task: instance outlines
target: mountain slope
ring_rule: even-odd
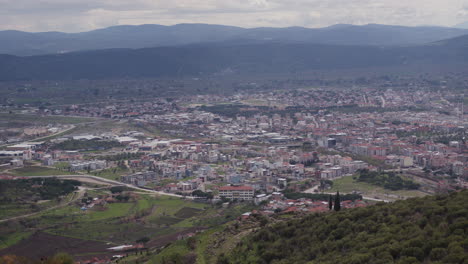
[[[128,26],[117,26],[80,33],[69,33],[53,32],[31,33],[16,31],[0,31],[0,54],[10,54],[24,56],[87,50],[118,48],[139,48],[182,45],[215,42],[231,42],[239,40],[260,41],[273,41],[287,43],[295,43],[300,42],[320,44],[349,45],[376,45],[389,46],[422,44],[459,36],[468,33],[468,29],[462,29],[438,27],[407,27],[369,24],[363,26],[339,25],[323,28],[304,28],[300,27],[278,28],[254,28],[250,29],[228,26],[200,24],[180,24],[172,26],[152,25]]]
[[[437,45],[446,47],[449,49],[453,49],[453,48],[461,50],[462,49],[467,49],[468,47],[468,35],[464,35],[462,36],[450,39],[443,40],[429,44],[429,45],[433,45],[437,46]]]
[[[400,67],[410,65],[414,65],[423,69],[434,65],[438,67],[466,67],[468,63],[468,51],[464,45],[465,37],[454,39],[422,46],[386,48],[371,46],[350,46],[307,44],[302,43],[292,44],[259,41],[249,44],[235,43],[237,44],[222,43],[190,45],[174,47],[166,47],[139,49],[116,49],[69,53],[65,54],[19,57],[3,55],[0,61],[0,81],[29,80],[109,79],[130,78],[191,77],[198,76],[207,77],[226,74],[248,75],[263,74],[290,74],[313,71],[348,69],[365,69],[372,70],[384,67]]]
[[[225,252],[228,257],[221,257],[217,263],[375,263],[464,263],[468,258],[468,209],[466,205],[468,201],[468,190],[446,196],[426,197],[367,207],[330,213],[309,215],[304,218],[280,223],[263,228],[251,235],[238,244],[232,252]]]

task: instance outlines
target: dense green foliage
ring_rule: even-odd
[[[341,201],[339,192],[337,192],[337,194],[335,196],[334,207],[333,207],[335,211],[340,211],[341,209]]]
[[[200,190],[196,190],[192,192],[192,196],[203,197],[208,198],[206,199],[211,199],[213,198],[213,194],[204,192]]]
[[[372,206],[335,212],[309,215],[302,218],[276,224],[260,229],[240,242],[230,254],[221,260],[227,263],[346,263],[354,264],[361,263],[465,263],[468,259],[468,209],[466,205],[468,201],[468,190],[444,196],[436,196],[420,198],[414,198],[389,204],[381,203]]]
[[[78,181],[72,180],[60,180],[56,178],[33,178],[31,179],[9,180],[4,180],[0,181],[0,203],[5,203],[20,202],[36,200],[50,200],[70,193],[78,189],[76,187],[82,184]]]
[[[35,261],[28,259],[24,257],[13,255],[9,255],[1,256],[0,259],[0,264],[71,264],[75,263],[72,257],[69,255],[65,253],[58,253],[54,255],[54,256]]]
[[[404,179],[393,172],[383,173],[372,171],[367,170],[369,169],[362,169],[358,171],[359,175],[358,181],[364,182],[375,185],[383,187],[387,189],[394,190],[401,190],[405,189],[412,190],[418,189],[420,186],[419,184],[412,182],[414,181]]]
[[[330,197],[330,195],[321,193],[314,194],[310,193],[301,193],[289,192],[285,192],[284,194],[285,198],[297,200],[295,199],[305,198],[313,200],[325,201],[329,201]],[[357,200],[362,200],[362,195],[356,194],[340,194],[340,200],[343,201],[350,200],[354,201]],[[334,201],[336,196],[332,196]]]
[[[126,191],[130,191],[131,189],[125,186],[114,186],[110,188],[111,193],[115,194],[116,193],[120,193]]]
[[[120,147],[123,145],[116,141],[112,141],[90,140],[75,140],[71,139],[54,145],[53,147],[54,149],[67,150],[102,150],[109,149],[115,147]]]

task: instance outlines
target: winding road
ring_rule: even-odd
[[[79,187],[78,191],[74,193],[73,198],[72,196],[68,202],[64,203],[41,210],[37,212],[27,214],[13,217],[5,219],[0,219],[0,223],[9,221],[14,220],[20,219],[37,215],[41,213],[59,208],[64,207],[82,198],[87,188],[85,188]]]
[[[102,184],[110,186],[123,186],[141,191],[158,195],[164,195],[173,197],[189,199],[193,199],[193,197],[187,196],[187,197],[179,195],[157,191],[149,189],[141,188],[130,184],[126,184],[118,181],[110,180],[95,176],[89,175],[78,174],[76,175],[65,175],[43,176],[29,176],[26,178],[52,178],[71,179],[83,182],[89,182],[98,184]],[[50,207],[40,211],[36,212],[0,220],[0,223],[24,218],[34,216],[44,212],[52,210],[66,206],[82,198],[86,190],[94,188],[79,187],[79,189],[73,197],[71,197],[69,201],[55,206]]]
[[[51,178],[72,179],[86,182],[86,179],[91,180],[93,180],[93,182],[110,185],[117,186],[123,186],[134,189],[160,195],[172,196],[173,197],[193,199],[192,197],[188,197],[180,195],[169,193],[142,188],[129,184],[124,183],[95,176],[83,174],[77,174],[75,175],[65,175],[43,176],[29,176],[26,178]]]

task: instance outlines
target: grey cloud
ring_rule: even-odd
[[[435,24],[447,26],[462,22],[467,19],[468,7],[468,0],[335,0],[170,0],[63,0],[0,0],[0,29],[17,29],[31,31],[45,31],[49,30],[72,31],[81,31],[120,24],[135,24],[152,23],[156,24],[201,23],[223,24],[247,27],[268,26],[282,27],[295,25],[310,27],[318,27],[341,23],[367,24],[372,23],[410,25]]]

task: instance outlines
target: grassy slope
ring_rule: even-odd
[[[85,212],[81,211],[78,205],[72,205],[52,210],[24,220],[23,223],[33,227],[28,229],[23,224],[18,221],[0,224],[0,239],[3,241],[18,241],[17,237],[26,236],[32,231],[38,229],[51,233],[64,236],[117,243],[134,243],[136,239],[146,236],[156,240],[158,235],[172,233],[185,229],[187,227],[174,227],[170,224],[160,222],[158,217],[164,214],[168,217],[173,217],[181,208],[193,208],[201,211],[206,205],[167,196],[161,196],[155,197],[147,195],[140,195],[137,201],[125,203],[115,203],[107,204],[102,210],[98,206]],[[90,192],[88,194],[95,196],[97,191]],[[199,218],[199,215],[194,215],[188,218]],[[178,222],[184,220],[183,218],[177,218]],[[8,242],[9,246],[13,242]]]
[[[187,261],[187,256],[192,255],[196,257],[196,264],[202,264],[217,263],[218,256],[224,252],[228,251],[236,245],[244,235],[250,232],[253,227],[249,225],[244,225],[242,230],[234,228],[236,221],[233,221],[239,214],[253,209],[252,205],[243,204],[239,204],[226,209],[220,209],[215,211],[211,211],[205,212],[208,216],[203,223],[213,227],[199,234],[194,237],[195,245],[190,247],[188,239],[177,241],[149,259],[148,263],[171,263],[176,260]],[[226,216],[219,215],[222,210]]]
[[[143,195],[136,201],[125,203],[116,203],[108,204],[102,209],[95,208],[87,212],[83,212],[76,206],[54,212],[54,214],[66,218],[70,218],[78,222],[71,228],[62,226],[52,231],[57,234],[89,239],[99,240],[127,242],[131,243],[141,237],[168,233],[176,231],[172,226],[175,222],[170,222],[164,221],[163,215],[168,218],[175,218],[174,214],[184,207],[203,208],[204,205],[166,196],[154,197]],[[143,213],[145,210],[150,212]],[[178,222],[183,219],[177,219]]]
[[[128,169],[124,169],[117,167],[116,168],[102,169],[104,170],[96,171],[92,172],[93,175],[104,178],[108,179],[113,180],[119,181],[121,176],[128,174],[131,171]]]
[[[242,213],[252,210],[252,206],[238,205],[228,208],[223,208],[167,196],[156,196],[138,193],[136,199],[125,203],[109,203],[104,206],[97,206],[86,211],[80,210],[79,205],[75,204],[41,213],[35,216],[25,218],[20,221],[13,221],[0,223],[0,248],[10,246],[26,238],[36,230],[62,236],[107,242],[111,245],[128,244],[133,244],[138,238],[147,237],[156,242],[161,236],[173,234],[193,228],[208,228],[221,225],[237,217]],[[96,190],[87,191],[88,196],[95,197],[110,192],[106,190]],[[210,237],[206,235],[207,240],[203,243],[208,243]],[[204,248],[200,246],[198,250]]]
[[[9,247],[19,242],[23,239],[25,239],[31,235],[32,235],[32,232],[25,231],[23,232],[16,232],[11,235],[7,236],[0,236],[0,249],[8,248]]]

